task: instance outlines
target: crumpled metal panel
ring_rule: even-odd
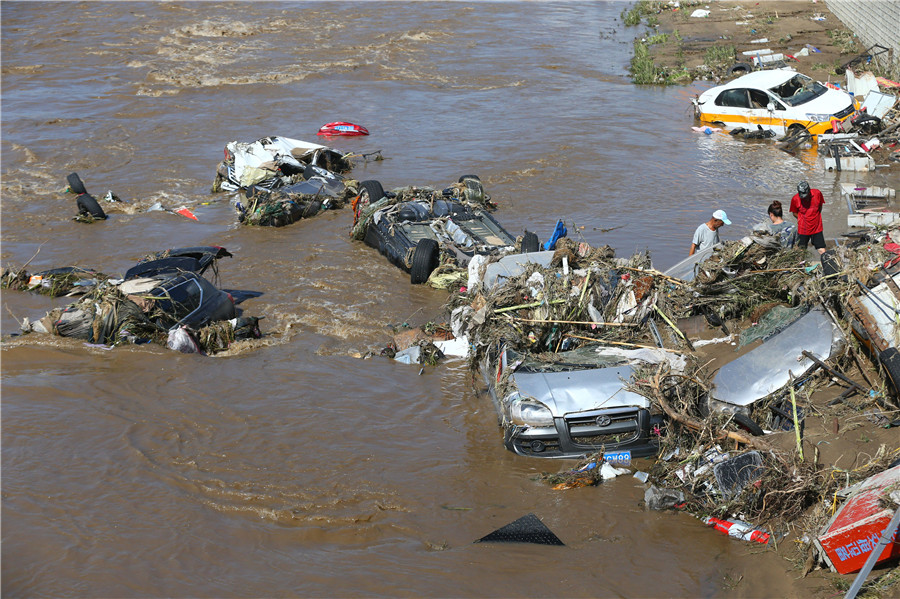
[[[803,376],[815,366],[814,362],[801,354],[805,350],[825,362],[834,352],[841,348],[843,339],[840,332],[826,313],[820,308],[814,308],[782,331],[749,352],[723,366],[714,377],[710,398],[738,406],[747,406],[788,385],[791,372],[795,379]]]

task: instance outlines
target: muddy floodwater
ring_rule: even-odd
[[[348,235],[353,217],[349,207],[280,229],[237,226],[230,195],[209,193],[226,142],[280,135],[313,142],[324,123],[343,119],[366,126],[372,135],[324,142],[341,151],[382,151],[385,161],[358,162],[351,176],[381,181],[386,189],[413,184],[442,187],[466,173],[478,174],[500,209],[494,215],[515,235],[527,228],[545,240],[561,217],[574,237],[614,247],[620,256],[647,249],[660,269],[686,256],[694,228],[716,209],[725,209],[734,224],[722,230],[724,239],[741,238],[774,198],[786,203],[804,177],[826,194],[826,237],[844,230],[846,211],[838,192],[841,180],[884,184],[877,174],[824,173],[814,154],[786,155],[767,143],[693,133],[689,98],[706,87],[634,87],[626,73],[636,29],[625,29],[619,17],[626,3],[69,3],[2,2],[2,263],[31,271],[76,264],[119,275],[145,254],[177,246],[220,245],[235,254],[219,264],[222,287],[263,292],[241,304],[246,314],[262,316],[263,340],[214,357],[178,354],[158,346],[86,347],[81,341],[37,336],[11,337],[24,317],[34,318],[67,301],[11,291],[2,294],[2,595],[11,597],[474,596],[799,596],[806,593],[785,559],[709,531],[690,515],[643,511],[643,485],[625,476],[595,487],[557,492],[533,478],[573,464],[517,457],[504,449],[492,403],[462,361],[421,369],[376,356],[395,327],[438,319],[446,292],[409,284],[409,276]],[[474,540],[530,512],[538,516],[566,546],[474,544]],[[69,172],[77,172],[95,197],[111,190],[124,201],[104,223],[78,224],[74,197],[63,193]],[[158,202],[171,210],[187,206],[199,220],[147,209]]]

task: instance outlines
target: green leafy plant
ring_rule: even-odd
[[[639,40],[634,40],[634,53],[631,63],[631,69],[633,80],[635,84],[648,84],[659,83],[661,78],[661,70],[655,63],[649,52],[649,46],[646,42]]]
[[[643,16],[654,15],[660,11],[663,3],[658,1],[648,0],[639,0],[628,12],[623,10],[622,17],[623,21],[626,26],[634,26],[640,24]],[[658,23],[658,18],[653,16],[654,24]],[[650,19],[647,20],[649,24]]]
[[[732,45],[716,45],[706,49],[705,56],[705,62],[709,65],[734,63],[735,59],[735,47]]]

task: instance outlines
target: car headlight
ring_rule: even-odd
[[[830,121],[833,115],[825,113],[821,114],[813,113],[807,113],[806,118],[811,121],[823,122]]]
[[[510,407],[510,419],[516,424],[521,424],[531,426],[552,426],[554,422],[553,416],[550,410],[542,403],[532,400],[520,400],[512,403]]]

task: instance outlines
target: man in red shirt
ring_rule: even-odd
[[[811,189],[807,181],[801,181],[797,187],[798,193],[791,199],[790,211],[798,220],[797,240],[798,246],[805,249],[811,239],[814,246],[821,255],[825,252],[825,241],[823,233],[823,223],[821,213],[824,202],[823,194],[817,189]]]

